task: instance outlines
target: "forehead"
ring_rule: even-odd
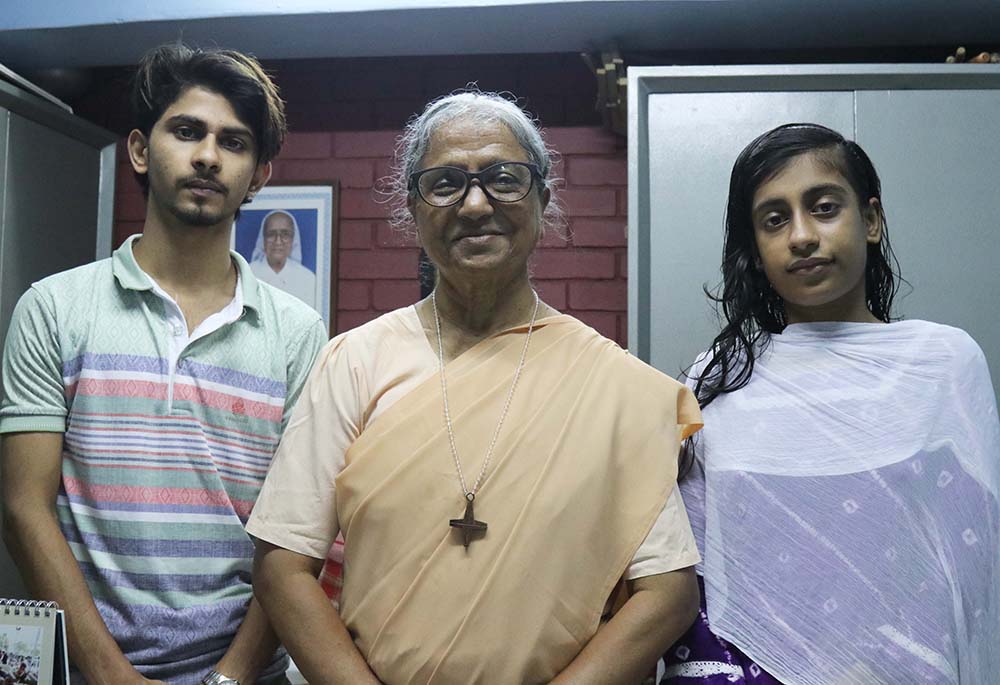
[[[759,186],[754,194],[754,205],[769,199],[788,197],[798,197],[809,190],[818,186],[836,185],[848,192],[852,187],[837,165],[832,153],[815,151],[803,153],[793,158]]]
[[[165,122],[174,117],[182,116],[195,118],[200,120],[210,127],[220,129],[244,129],[249,132],[250,128],[237,114],[229,100],[223,95],[199,86],[191,86],[182,90],[180,94],[162,114],[158,123]]]
[[[274,214],[267,218],[265,222],[265,231],[269,229],[291,228],[293,227],[293,223],[290,217],[284,214]]]
[[[507,125],[497,121],[483,121],[470,118],[459,118],[444,123],[435,130],[429,141],[428,147],[418,166],[422,168],[441,166],[454,166],[470,170],[478,170],[500,161],[530,161],[529,157]]]

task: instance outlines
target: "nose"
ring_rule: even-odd
[[[459,208],[459,216],[471,219],[477,219],[482,217],[491,215],[493,211],[492,203],[480,184],[478,180],[470,183],[468,191]]]
[[[220,168],[220,156],[217,147],[215,137],[211,135],[206,135],[196,146],[192,160],[192,164],[198,170],[208,169],[216,171]]]
[[[808,254],[813,252],[819,244],[819,236],[811,216],[806,212],[794,212],[790,222],[788,237],[789,247],[794,254]]]

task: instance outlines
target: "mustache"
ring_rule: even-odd
[[[180,187],[194,187],[210,189],[223,194],[228,194],[229,190],[227,186],[216,180],[210,176],[196,175],[184,179],[179,183]]]

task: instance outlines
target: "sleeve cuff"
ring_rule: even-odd
[[[64,415],[23,415],[19,416],[5,416],[0,419],[0,433],[31,432],[57,432],[64,433],[66,429],[66,419]]]

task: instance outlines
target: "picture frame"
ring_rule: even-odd
[[[265,185],[254,197],[253,201],[242,206],[235,222],[231,240],[232,248],[246,259],[258,280],[272,285],[301,299],[321,315],[331,336],[335,333],[337,281],[336,257],[338,202],[338,183],[334,181],[287,181]]]

